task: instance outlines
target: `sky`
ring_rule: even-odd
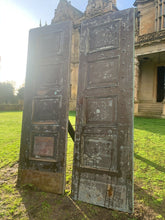
[[[17,88],[21,87],[25,80],[26,70],[27,55],[28,41],[28,34],[30,29],[37,27],[39,27],[40,19],[43,26],[46,22],[49,26],[51,20],[54,16],[54,11],[58,4],[59,0],[0,0],[0,82],[14,81]],[[121,10],[132,7],[135,0],[117,0],[117,6],[119,10]],[[87,5],[88,0],[82,0],[84,1],[76,0],[71,0],[71,4],[75,7],[84,12]]]

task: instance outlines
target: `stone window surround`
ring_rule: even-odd
[[[156,17],[155,21],[156,31],[159,31],[165,29],[165,0],[157,0],[156,5],[156,9],[155,7],[156,13]]]

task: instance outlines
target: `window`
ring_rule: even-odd
[[[165,28],[165,15],[163,18],[163,28]]]
[[[160,30],[165,29],[165,0],[157,0],[156,11],[156,21],[155,19],[156,25],[156,30],[158,31],[162,31]]]
[[[162,16],[162,4],[163,3],[159,4],[159,16]]]
[[[136,30],[138,35],[139,35],[140,25],[140,11],[138,11],[136,17]]]
[[[159,32],[161,29],[162,17],[159,17]]]

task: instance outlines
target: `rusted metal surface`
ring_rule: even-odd
[[[33,155],[33,156],[38,157],[44,156],[49,157],[53,157],[54,153],[54,137],[45,137],[35,136],[34,140]]]
[[[64,22],[60,23],[31,30],[29,37],[29,45],[27,71],[25,89],[25,100],[23,117],[22,134],[20,157],[19,176],[18,180],[19,184],[30,183],[34,184],[39,189],[51,192],[64,193],[65,183],[66,157],[67,136],[68,128],[69,96],[70,74],[70,54],[71,40],[72,22]]]
[[[20,183],[24,185],[29,184],[29,180],[30,180],[30,184],[34,185],[32,186],[37,186],[38,189],[43,191],[45,192],[49,192],[58,194],[62,194],[63,192],[63,186],[61,183],[63,180],[63,174],[61,173],[52,173],[34,170],[27,169],[29,170],[22,170],[22,172],[20,173],[22,181]]]
[[[75,147],[72,186],[72,196],[75,200],[79,200],[104,207],[111,208],[127,212],[133,212],[133,59],[134,37],[134,9],[130,9],[122,11],[111,13],[84,21],[82,25],[81,34],[80,57],[79,80],[78,89],[77,112],[75,142]]]

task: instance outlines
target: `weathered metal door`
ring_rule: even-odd
[[[20,158],[19,177],[19,184],[33,184],[38,188],[45,191],[52,192],[60,194],[64,192],[65,182],[66,153],[68,121],[69,103],[69,95],[70,57],[71,37],[72,25],[70,21],[31,30],[29,37],[29,45],[25,93],[25,98],[23,119],[22,134]]]
[[[134,9],[130,9],[119,12],[110,13],[87,20],[83,22],[81,30],[80,62],[78,92],[77,109],[76,130],[72,189],[72,196],[75,200],[79,200],[105,207],[128,212],[132,212],[133,208],[133,67],[134,29]]]

